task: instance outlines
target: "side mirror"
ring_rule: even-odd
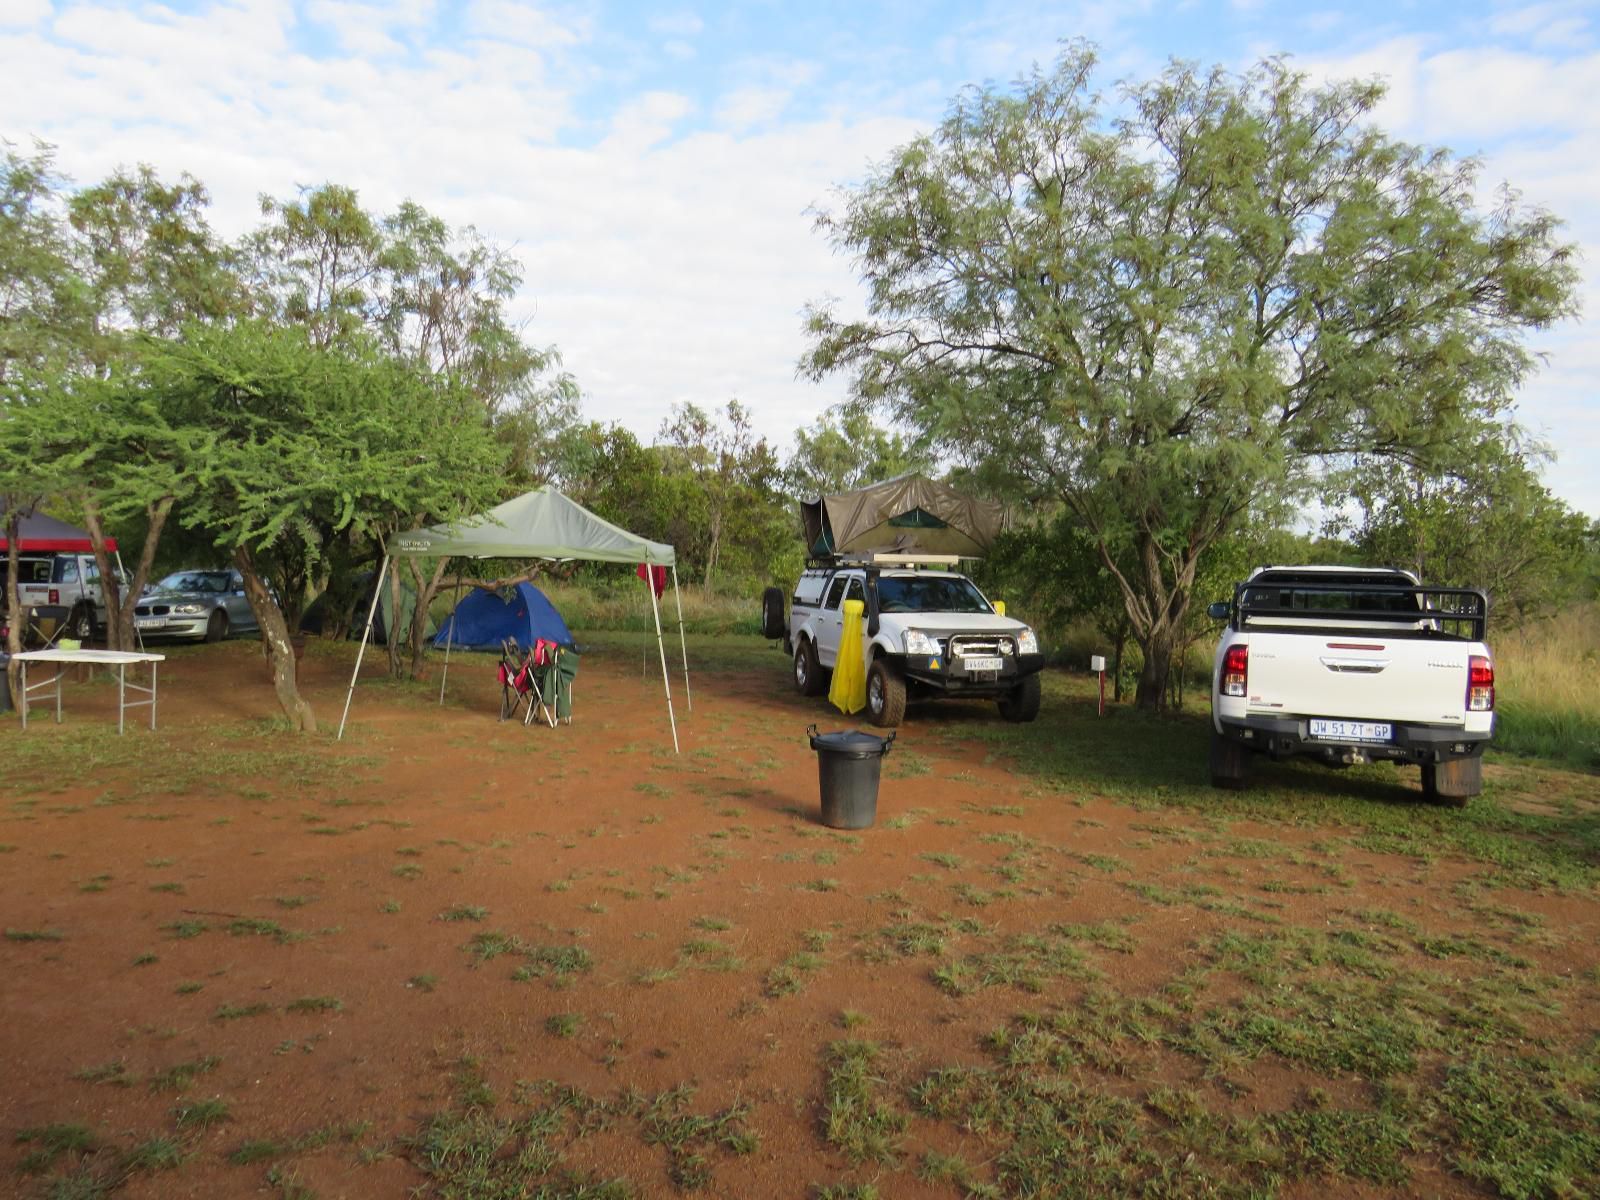
[[[1230,618],[1230,604],[1226,601],[1218,601],[1210,604],[1207,609],[1208,616],[1213,620],[1224,621]]]

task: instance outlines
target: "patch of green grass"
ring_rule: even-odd
[[[570,1039],[576,1035],[583,1023],[583,1017],[581,1013],[570,1012],[566,1013],[555,1014],[547,1018],[544,1024],[546,1032],[554,1037],[562,1039]]]
[[[73,1078],[80,1081],[92,1083],[111,1083],[118,1086],[128,1086],[132,1081],[126,1060],[118,1059],[96,1066],[83,1068],[73,1074]]]
[[[911,1115],[886,1097],[891,1090],[876,1068],[882,1052],[876,1044],[859,1040],[842,1040],[830,1044],[827,1051],[823,1125],[827,1140],[842,1151],[854,1163],[872,1161],[892,1164],[897,1161]]]
[[[59,930],[49,929],[34,930],[6,928],[4,934],[6,940],[20,943],[37,942],[58,942],[64,940],[65,934]]]
[[[281,942],[288,940],[292,935],[278,922],[263,918],[237,918],[230,921],[225,928],[229,934],[239,937],[271,937]]]
[[[210,929],[208,923],[203,920],[195,919],[185,919],[165,924],[160,927],[164,932],[169,932],[174,939],[186,939],[196,937]]]
[[[682,1190],[696,1190],[712,1182],[711,1150],[719,1144],[737,1154],[749,1154],[758,1148],[758,1139],[745,1123],[751,1111],[749,1104],[737,1102],[726,1109],[708,1114],[696,1114],[688,1108],[695,1092],[691,1086],[684,1085],[657,1095],[644,1104],[639,1114],[641,1136],[647,1144],[665,1149],[669,1157],[669,1177]]]
[[[438,982],[437,976],[430,974],[419,974],[411,977],[407,980],[407,986],[411,987],[423,992],[433,992]]]
[[[98,1145],[98,1140],[87,1126],[73,1123],[58,1123],[45,1126],[21,1129],[15,1136],[15,1142],[33,1147],[21,1160],[19,1167],[24,1173],[37,1174],[47,1170],[65,1155],[90,1152]]]
[[[167,1091],[178,1092],[186,1090],[196,1078],[215,1071],[222,1061],[217,1055],[207,1055],[193,1060],[178,1063],[153,1073],[148,1080],[149,1089],[153,1092]]]
[[[705,915],[695,917],[690,923],[692,927],[711,932],[720,932],[730,930],[733,926],[732,922],[724,918]]]
[[[174,989],[177,995],[188,995],[197,993],[203,989],[204,985],[197,981],[185,981],[179,983]]]
[[[183,1102],[173,1108],[176,1126],[181,1130],[210,1128],[229,1119],[231,1106],[225,1098],[213,1097]]]
[[[950,870],[961,870],[965,865],[964,860],[957,854],[942,852],[925,852],[920,855],[921,860],[930,862]]]
[[[335,1012],[343,1010],[343,1002],[336,997],[328,996],[308,996],[299,998],[291,1002],[286,1006],[285,1011],[291,1013],[328,1012]]]
[[[273,1011],[273,1006],[264,1002],[255,1002],[241,1005],[227,1004],[220,1005],[213,1014],[215,1020],[230,1020],[246,1018],[265,1014]]]
[[[460,921],[483,921],[488,914],[488,909],[482,906],[466,905],[457,905],[439,913],[439,919],[443,921],[455,922]]]
[[[831,878],[819,878],[797,885],[803,890],[824,893],[837,891],[840,886],[839,880]]]

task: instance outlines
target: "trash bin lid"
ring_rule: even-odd
[[[871,755],[876,756],[884,753],[886,745],[893,741],[893,737],[882,738],[858,729],[825,733],[810,733],[810,743],[811,749],[860,757]]]

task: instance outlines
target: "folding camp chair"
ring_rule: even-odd
[[[502,687],[500,720],[504,721],[516,716],[519,709],[526,705],[523,721],[525,725],[533,711],[536,696],[530,652],[524,653],[514,638],[502,641],[502,653],[497,669],[497,676]]]
[[[525,719],[525,723],[530,723],[536,716],[552,727],[557,725],[558,696],[560,684],[560,662],[563,652],[558,643],[542,638],[537,638],[529,658],[532,669],[532,682],[534,693],[533,710]]]

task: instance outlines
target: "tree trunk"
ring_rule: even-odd
[[[5,610],[8,615],[7,651],[12,656],[8,663],[6,684],[11,696],[13,709],[20,711],[22,701],[18,683],[21,666],[14,658],[22,649],[23,614],[20,609],[20,596],[18,586],[18,575],[20,568],[20,527],[22,513],[11,497],[12,502],[7,505],[6,525],[8,569],[6,583]]]
[[[244,579],[246,594],[259,626],[269,655],[273,672],[274,688],[281,706],[292,727],[301,732],[316,733],[317,725],[312,708],[298,692],[295,658],[288,628],[283,615],[257,571],[252,555],[245,546],[235,549],[234,562]]]
[[[407,561],[412,573],[417,596],[411,623],[411,637],[412,653],[410,669],[410,676],[413,680],[421,678],[426,635],[426,623],[431,604],[439,589],[449,562],[449,558],[440,558],[437,563],[431,577],[425,582],[414,558]]]
[[[1152,711],[1161,711],[1165,708],[1167,682],[1170,671],[1176,639],[1171,628],[1163,624],[1149,634],[1138,638],[1144,659],[1135,694],[1136,707]]]
[[[389,582],[391,605],[384,623],[387,656],[390,678],[402,678],[400,651],[400,636],[397,627],[402,609],[402,587],[400,563],[392,559]]]
[[[84,500],[85,519],[106,602],[107,618],[106,638],[108,649],[131,650],[137,645],[134,623],[134,611],[149,575],[164,526],[174,503],[174,497],[168,496],[147,507],[148,530],[136,568],[125,592],[112,571],[97,502],[91,499]]]

